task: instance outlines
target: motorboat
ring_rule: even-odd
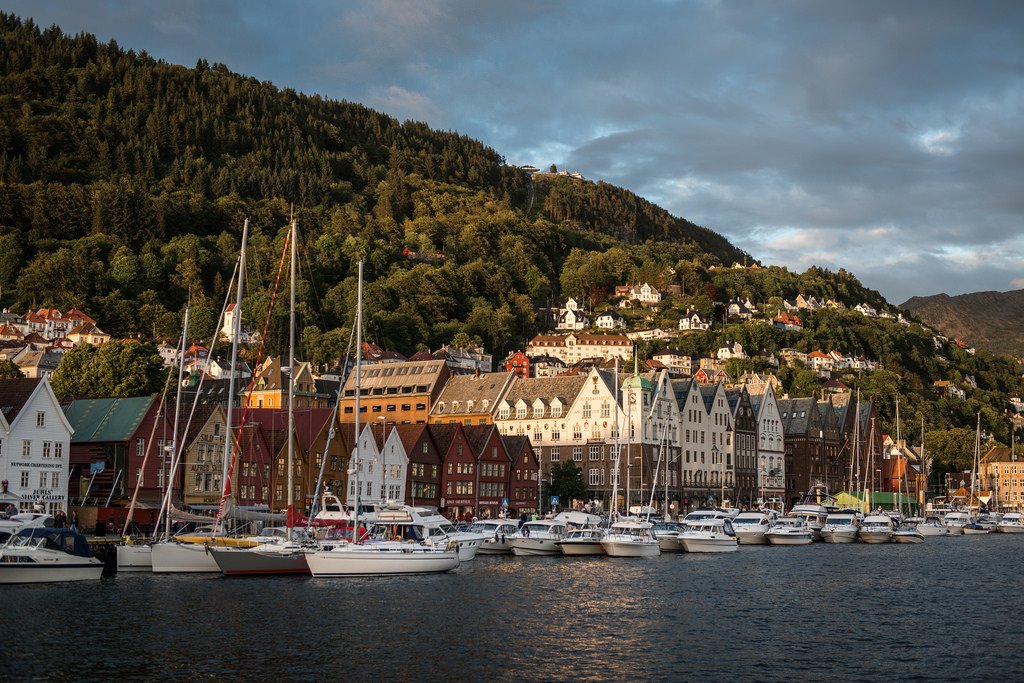
[[[769,542],[765,535],[772,525],[772,519],[777,517],[774,513],[759,511],[748,511],[741,513],[731,520],[732,526],[739,544],[768,544]]]
[[[813,540],[817,541],[822,539],[821,533],[828,515],[832,512],[838,511],[835,498],[829,494],[827,486],[821,483],[816,483],[807,491],[790,511],[789,516],[804,517],[807,521],[808,525],[812,530]]]
[[[977,517],[976,522],[977,524],[991,532],[995,531],[1002,516],[996,513],[982,513]]]
[[[805,545],[813,542],[813,531],[808,525],[805,517],[783,516],[776,520],[765,534],[770,544],[775,545]]]
[[[689,512],[681,521],[684,526],[698,521],[709,519],[730,519],[729,515],[724,510],[711,508],[704,508]]]
[[[861,525],[859,536],[864,543],[875,544],[891,542],[894,530],[894,523],[892,517],[881,514],[867,515]]]
[[[469,532],[482,535],[483,539],[479,544],[478,554],[507,554],[511,552],[509,538],[519,530],[518,520],[497,518],[481,520],[472,524],[469,528]]]
[[[946,536],[949,532],[948,528],[938,516],[927,516],[924,520],[917,525],[917,531],[926,537],[933,536]]]
[[[948,535],[959,535],[964,533],[964,526],[972,523],[973,519],[968,513],[960,511],[956,511],[947,513],[944,518],[944,523],[947,528]]]
[[[40,512],[21,512],[8,516],[0,517],[0,543],[4,543],[20,529],[27,526],[38,527],[55,527],[56,523],[53,516]]]
[[[860,524],[857,512],[852,510],[842,510],[844,511],[833,512],[828,514],[820,533],[823,541],[828,543],[839,544],[853,543],[857,541]]]
[[[692,553],[733,552],[738,549],[739,540],[729,519],[716,518],[697,521],[686,525],[684,530],[679,534],[679,539],[685,551]]]
[[[601,541],[607,555],[611,557],[651,557],[660,556],[661,552],[660,544],[651,531],[653,524],[633,519],[624,519],[613,523]]]
[[[101,576],[105,565],[92,554],[84,536],[73,528],[55,528],[30,524],[17,530],[0,549],[0,584],[42,583],[89,580],[98,580]]]
[[[669,521],[661,521],[653,524],[651,530],[654,537],[658,539],[662,552],[679,552],[683,550],[681,543],[679,542],[678,535],[685,528],[681,523]]]
[[[508,538],[513,554],[518,556],[531,555],[560,555],[561,551],[558,541],[562,540],[568,530],[566,524],[559,520],[535,520],[525,523],[517,533]]]
[[[983,535],[991,533],[991,527],[980,524],[976,521],[972,521],[962,526],[962,533],[965,535]]]
[[[315,577],[369,576],[383,576],[440,573],[451,571],[460,565],[458,550],[454,541],[435,546],[429,538],[422,542],[397,540],[365,543],[343,543],[326,550],[311,550],[306,553],[306,560],[310,573]]]
[[[918,530],[918,525],[910,522],[904,522],[897,525],[893,533],[892,539],[893,543],[912,544],[923,543],[925,536]]]
[[[452,522],[438,512],[436,508],[418,506],[410,508],[414,521],[429,530],[429,536],[437,542],[439,538],[443,538],[455,541],[458,546],[460,561],[464,562],[473,560],[487,538],[486,534],[472,530],[472,525],[462,530],[458,529]],[[378,510],[376,518],[378,523],[385,524],[393,524],[393,513],[394,507],[386,507]]]
[[[1024,516],[1019,512],[1010,512],[1005,514],[996,527],[996,531],[1003,533],[1024,533]]]
[[[605,550],[601,542],[605,533],[604,529],[593,527],[584,527],[586,528],[571,529],[566,534],[557,544],[560,548],[563,555],[570,556],[582,556],[605,555]]]

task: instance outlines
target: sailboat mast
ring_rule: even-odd
[[[168,466],[167,477],[165,483],[169,493],[174,486],[171,480],[178,449],[180,408],[183,380],[184,382],[183,371],[185,362],[184,358],[187,345],[190,316],[190,298],[186,307],[183,325],[181,352],[179,362],[178,383],[175,402],[175,414],[172,437],[171,456]],[[171,496],[167,495],[165,499],[166,503],[165,516],[165,538],[169,538],[171,523],[170,514]]]
[[[287,505],[286,524],[290,541],[292,520],[294,513],[294,441],[295,437],[294,418],[295,360],[295,322],[296,300],[296,265],[297,219],[291,220],[290,287],[289,349],[288,423],[288,441],[287,464],[288,469],[287,484]]]
[[[221,511],[223,511],[227,480],[232,452],[233,443],[231,427],[232,423],[233,404],[236,398],[236,378],[238,366],[238,348],[241,326],[241,315],[246,267],[246,249],[249,226],[249,218],[244,221],[239,261],[239,268],[234,315],[232,323],[231,335],[232,346],[230,368],[228,400],[226,412],[226,420],[222,470],[222,486]],[[223,516],[219,513],[218,518],[223,526]]]
[[[353,501],[355,506],[352,533],[353,543],[358,543],[359,495],[360,490],[359,469],[359,438],[361,391],[362,324],[363,284],[363,276],[364,262],[360,259],[358,267],[357,301],[356,324],[355,387],[354,445],[351,457],[350,474],[354,482],[354,494]]]

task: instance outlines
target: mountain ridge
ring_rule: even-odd
[[[899,305],[927,324],[949,337],[960,339],[972,345],[985,347],[995,352],[1010,354],[1019,357],[1024,357],[1024,289],[1000,292],[992,290],[954,295],[942,293],[929,296],[915,296]]]

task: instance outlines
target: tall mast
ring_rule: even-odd
[[[188,338],[188,330],[190,318],[190,296],[186,308],[183,326],[181,350],[179,361],[178,384],[176,393],[175,414],[172,437],[171,456],[168,465],[167,478],[165,482],[168,492],[172,489],[173,484],[171,478],[174,471],[174,462],[177,457],[179,438],[179,429],[180,407],[183,380],[184,357]],[[169,538],[171,525],[170,512],[171,498],[169,494],[166,498],[165,521],[165,538]]]
[[[288,529],[288,540],[291,540],[291,529],[294,512],[294,441],[295,437],[294,418],[295,360],[295,322],[296,300],[296,264],[297,220],[293,218],[291,222],[290,285],[289,351],[288,421],[288,442],[287,465],[288,469],[287,484],[287,502],[286,525]]]
[[[618,489],[618,482],[621,471],[621,433],[619,429],[619,414],[621,410],[619,402],[618,363],[618,356],[615,360],[614,378],[615,396],[615,432],[616,436],[615,443],[615,455],[612,486],[612,500],[610,501],[609,520],[611,523],[617,515],[618,509],[617,501]]]
[[[355,512],[352,531],[353,543],[358,543],[359,496],[360,492],[359,467],[359,437],[361,393],[362,322],[363,276],[364,261],[360,259],[358,266],[357,302],[356,323],[355,390],[354,446],[351,457],[350,475],[354,480],[354,498]]]
[[[221,511],[224,506],[224,493],[228,483],[227,479],[233,445],[231,426],[232,422],[233,404],[236,397],[236,381],[238,358],[238,348],[241,326],[241,312],[244,287],[246,263],[246,249],[249,226],[249,221],[247,217],[244,222],[239,261],[239,268],[234,315],[232,323],[231,336],[232,345],[229,382],[228,402],[226,412],[226,421],[222,471],[222,490]],[[223,518],[219,513],[220,525],[223,525]]]

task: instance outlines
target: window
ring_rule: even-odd
[[[498,415],[499,419],[505,420],[509,419],[510,414],[510,410],[507,406],[503,406],[499,411]]]
[[[524,404],[517,407],[516,413],[516,417],[521,419],[527,417],[527,408]]]
[[[31,440],[22,440],[22,457],[26,458],[31,456]]]
[[[47,476],[48,473],[45,471],[39,471],[39,488],[46,488]]]
[[[535,429],[533,436],[533,440],[536,441],[541,441],[543,437],[542,433],[540,430],[539,424]]]
[[[137,467],[135,476],[139,486],[144,486],[144,481],[142,469],[141,467]]]
[[[145,451],[145,438],[140,437],[136,439],[136,456],[143,456]]]
[[[533,414],[533,418],[542,418],[544,415],[544,405],[539,404],[534,407]]]
[[[601,470],[597,469],[589,469],[589,486],[598,486],[600,482],[600,478]]]
[[[560,452],[558,448],[550,448],[550,462],[560,462]]]
[[[562,414],[562,407],[560,403],[557,403],[552,406],[551,411],[551,417],[560,417]]]
[[[52,442],[43,441],[42,457],[47,459],[51,457],[51,450]]]
[[[36,415],[36,423],[37,427],[45,427],[45,412],[39,410]]]
[[[560,439],[560,431],[557,425],[552,428],[551,434],[551,438],[554,442]]]
[[[21,473],[20,482],[21,480],[21,486],[23,489],[28,488],[29,484],[29,471],[23,470]]]
[[[583,460],[583,451],[582,447],[574,447],[572,452],[572,456],[574,461],[578,462]]]
[[[600,460],[601,451],[601,447],[595,445],[589,447],[589,457],[590,461],[596,461]]]
[[[582,428],[578,424],[573,427],[573,439],[578,440],[582,439]]]
[[[589,403],[585,402],[583,406],[582,414],[583,418],[587,419],[591,417],[591,407]]]

